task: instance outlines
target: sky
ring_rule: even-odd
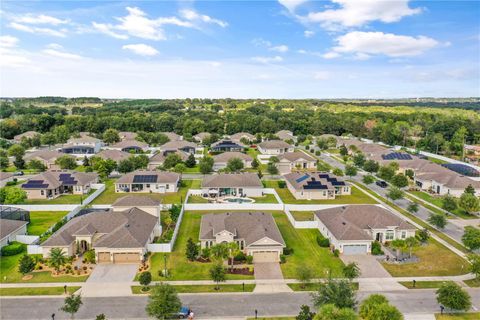
[[[480,1],[341,0],[321,1],[290,0],[264,1],[2,1],[0,15],[0,97],[64,96],[68,97],[91,96],[109,98],[345,98],[480,97]]]

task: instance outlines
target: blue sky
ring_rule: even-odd
[[[0,46],[1,96],[31,96],[50,95],[73,96],[98,96],[108,98],[174,98],[197,97],[268,98],[375,98],[480,96],[480,1],[341,0],[325,1],[280,0],[271,1],[2,1]]]

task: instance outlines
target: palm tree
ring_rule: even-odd
[[[239,247],[237,243],[235,242],[231,242],[227,244],[228,253],[229,257],[231,260],[231,268],[233,268],[233,257],[238,253],[239,249]]]
[[[50,252],[50,256],[49,260],[50,264],[54,268],[57,273],[59,272],[61,266],[62,266],[67,262],[67,258],[63,250],[59,248],[52,248]]]
[[[214,258],[221,260],[225,259],[228,255],[228,249],[226,245],[222,243],[211,247],[211,252]]]

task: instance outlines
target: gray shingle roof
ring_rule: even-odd
[[[103,159],[109,159],[113,160],[117,162],[127,159],[132,156],[132,154],[119,150],[103,150],[98,153],[95,156],[99,157]]]
[[[307,186],[312,184],[312,182],[319,183],[327,188],[324,190],[333,190],[336,186],[339,187],[349,185],[344,182],[344,180],[330,173],[326,172],[292,172],[284,175],[285,180],[296,190],[306,189],[310,188]],[[318,188],[313,189],[316,190],[323,190]]]
[[[202,181],[202,188],[217,188],[240,187],[252,187],[263,188],[263,184],[256,173],[219,173],[221,174],[216,174],[205,177]]]
[[[213,158],[215,163],[225,163],[234,158],[238,158],[244,161],[253,161],[252,157],[244,153],[240,152],[226,152],[213,156]]]
[[[18,135],[13,136],[15,141],[20,141],[23,137],[28,138],[32,138],[37,135],[39,135],[41,134],[35,131],[28,131]]]
[[[146,196],[145,196],[128,195],[117,199],[112,205],[114,207],[118,206],[121,207],[130,206],[134,207],[149,206],[158,206],[160,205],[160,201],[154,199]]]
[[[235,141],[239,141],[244,137],[248,139],[249,140],[254,140],[255,138],[255,136],[254,135],[247,132],[238,132],[240,133],[236,133],[230,136],[230,139]]]
[[[123,140],[111,146],[113,148],[117,148],[121,149],[135,147],[143,149],[148,148],[148,144],[147,143],[135,140]]]
[[[67,144],[85,143],[97,143],[101,142],[101,140],[94,137],[88,136],[85,136],[77,138],[72,138],[67,141],[69,143]]]
[[[293,133],[291,131],[287,130],[280,130],[275,134],[279,139],[284,140],[293,139],[294,137]]]
[[[49,161],[49,160],[53,161],[60,157],[66,155],[56,150],[40,150],[31,153],[27,153],[24,158],[27,161],[34,159],[41,159],[45,161]]]
[[[170,141],[174,141],[181,140],[181,136],[173,132],[162,132],[160,133],[168,137]]]
[[[0,239],[2,239],[6,237],[16,230],[23,226],[27,224],[27,222],[25,221],[16,220],[4,219],[0,219]]]
[[[305,153],[300,151],[295,151],[297,152],[287,152],[277,158],[280,160],[282,160],[284,159],[289,161],[292,162],[296,161],[300,159],[303,159],[307,161],[316,161],[316,159],[309,155]]]
[[[118,133],[121,139],[128,140],[135,140],[138,135],[138,134],[134,132],[130,132],[126,131],[127,132],[120,132]]]
[[[157,177],[157,179],[156,183],[173,183],[177,182],[180,178],[180,176],[178,173],[161,171],[138,170],[136,170],[136,171],[128,173],[119,178],[115,183],[118,184],[128,184],[133,183],[134,177],[140,175],[152,175]]]
[[[211,214],[202,215],[200,230],[200,240],[215,239],[214,235],[224,230],[226,230],[234,234],[236,239],[244,239],[247,246],[265,237],[267,237],[285,246],[285,243],[279,230],[271,213],[255,212],[235,212],[231,213]]]
[[[149,159],[149,163],[154,163],[163,164],[163,163],[168,155],[169,154],[173,153],[171,152],[166,154],[163,152],[158,152],[150,158]],[[189,155],[182,151],[178,150],[174,152],[174,153],[180,156],[181,160],[183,161],[187,160],[187,159]]]
[[[164,144],[159,148],[162,150],[176,150],[187,147],[193,148],[197,148],[197,146],[195,143],[184,140],[173,140],[175,141],[170,141]]]
[[[257,145],[263,149],[268,149],[287,148],[291,148],[293,147],[289,144],[281,140],[269,140],[259,143],[261,144]]]
[[[8,179],[14,176],[13,173],[9,172],[0,172],[0,180]]]
[[[60,175],[68,173],[77,181],[77,185],[81,186],[86,185],[90,183],[93,183],[98,180],[98,174],[93,172],[78,172],[66,170],[53,170],[49,171],[46,171],[35,176],[27,181],[34,180],[43,180],[45,184],[48,184],[48,187],[44,189],[52,189],[57,188],[62,185],[62,181],[60,181]]]

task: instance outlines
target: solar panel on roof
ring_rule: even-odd
[[[153,183],[157,182],[158,175],[135,175],[133,179],[133,183]]]
[[[26,183],[22,185],[22,188],[31,189],[41,189],[48,188],[49,185],[46,183],[44,183],[44,180],[31,180]]]
[[[448,169],[465,176],[474,177],[478,177],[480,176],[480,172],[474,168],[464,164],[454,163],[445,163],[447,164],[442,164],[442,166]]]
[[[411,155],[407,153],[393,152],[391,153],[382,155],[382,159],[387,160],[412,160],[412,159]]]
[[[314,181],[308,181],[306,185],[302,188],[307,189],[314,189],[321,190],[328,189],[328,187],[320,182],[321,181],[317,181],[313,180]]]
[[[302,182],[310,177],[308,176],[310,175],[305,175],[301,177],[296,179],[297,184],[298,183]]]

